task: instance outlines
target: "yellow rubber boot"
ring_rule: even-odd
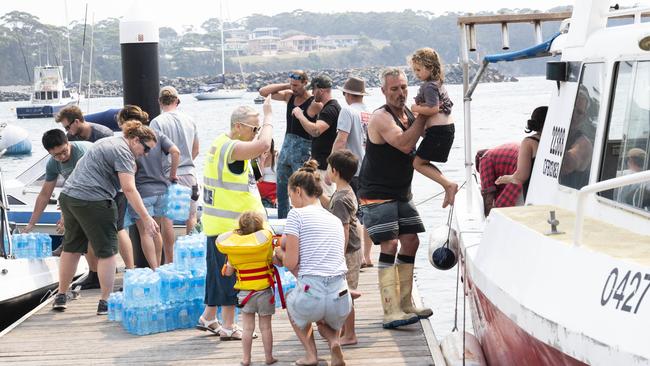
[[[384,314],[383,319],[383,328],[389,329],[415,323],[419,321],[417,314],[409,313],[404,313],[400,308],[399,283],[397,279],[397,271],[394,265],[387,268],[380,268],[378,271],[378,276],[380,289],[380,293],[382,300],[382,305]]]
[[[413,303],[412,296],[413,277],[414,269],[414,264],[399,264],[396,266],[399,279],[400,297],[400,306],[402,311],[406,313],[414,313],[421,319],[429,318],[433,313],[431,309],[427,308],[416,308]]]

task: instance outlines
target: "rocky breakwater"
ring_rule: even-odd
[[[182,94],[189,94],[196,93],[201,86],[214,85],[220,88],[245,89],[254,92],[263,86],[274,83],[286,83],[289,71],[277,72],[258,71],[245,74],[246,75],[228,73],[223,76],[184,77],[170,78],[162,77],[160,81],[161,85],[172,85]],[[326,74],[332,78],[335,87],[340,87],[352,75],[363,78],[366,82],[367,87],[377,87],[381,85],[380,75],[384,67],[377,67],[334,69],[306,70],[311,77],[318,75]],[[90,97],[122,97],[122,81],[94,81],[91,86]],[[0,87],[0,101],[6,101],[29,100],[29,87],[18,86],[14,87]],[[462,84],[462,70],[458,64],[447,64],[445,68],[445,82],[449,84]],[[492,68],[488,68],[482,77],[481,82],[511,82],[518,80],[514,77],[504,75]],[[407,76],[410,85],[419,85],[420,81],[416,78],[409,67],[402,66]],[[472,64],[470,68],[470,76],[472,77],[478,69],[478,64]],[[76,89],[76,85],[70,86]]]
[[[273,72],[257,71],[243,75],[237,74],[228,74],[224,75],[189,78],[161,78],[161,85],[172,85],[182,94],[196,93],[200,86],[214,85],[220,88],[246,89],[252,93],[266,85],[274,83],[286,83],[289,71],[279,72]],[[331,77],[335,87],[342,86],[349,76],[353,75],[363,78],[366,82],[367,87],[377,87],[381,85],[380,75],[384,67],[367,67],[365,68],[330,69],[307,70],[310,77],[325,74]],[[445,66],[445,82],[449,84],[462,84],[462,68],[457,64],[450,64]],[[514,82],[518,81],[515,77],[504,75],[492,68],[488,68],[480,80],[484,82]],[[406,74],[410,85],[419,85],[420,81],[414,75],[409,67],[402,67]],[[472,64],[470,68],[470,77],[474,75],[478,69],[478,65]]]

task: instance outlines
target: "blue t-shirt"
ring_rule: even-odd
[[[60,162],[51,157],[49,159],[46,166],[45,180],[48,182],[55,181],[58,177],[60,175],[67,179],[75,168],[78,162],[90,148],[93,144],[91,142],[83,141],[77,141],[73,142],[69,142],[71,146],[70,157],[66,162]]]

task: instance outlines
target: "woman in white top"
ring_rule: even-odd
[[[345,275],[347,271],[344,254],[344,236],[343,227],[339,219],[321,206],[319,197],[322,193],[317,161],[312,160],[305,163],[304,167],[293,173],[288,182],[289,197],[294,208],[289,211],[285,227],[286,242],[275,251],[276,256],[297,278],[297,287],[287,295],[287,309],[293,328],[305,349],[306,355],[304,359],[298,360],[295,364],[310,365],[318,364],[317,350],[311,327],[313,322],[317,322],[319,331],[329,344],[332,358],[332,365],[345,365],[339,339],[339,332],[351,310],[352,302],[348,289]]]

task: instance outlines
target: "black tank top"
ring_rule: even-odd
[[[413,165],[414,154],[406,154],[387,143],[381,144],[375,144],[367,137],[365,156],[361,167],[359,197],[367,199],[393,199],[401,201],[408,201],[412,198],[411,189],[411,184],[414,170]],[[404,131],[406,130],[399,118],[394,114],[386,104],[382,108],[391,114],[396,124]],[[411,126],[415,118],[409,109],[405,107],[405,112],[408,119],[408,126]]]
[[[292,112],[295,107],[294,102],[296,96],[292,95],[289,100],[287,104],[286,119],[287,122],[286,131],[287,134],[293,134],[301,137],[305,139],[311,140],[312,138],[304,129],[301,124],[299,120],[294,116],[293,116]],[[311,96],[304,102],[299,106],[303,111],[308,120],[315,122],[317,116],[310,117],[307,113],[308,108],[314,98],[315,97]]]
[[[535,157],[532,157],[531,162],[531,176],[530,174],[528,178],[522,185],[523,191],[523,195],[524,201],[526,198],[528,189],[530,181],[532,174],[532,169],[534,165],[535,159]],[[539,138],[538,138],[534,136],[530,136],[526,138],[529,138],[538,142],[539,144]]]

